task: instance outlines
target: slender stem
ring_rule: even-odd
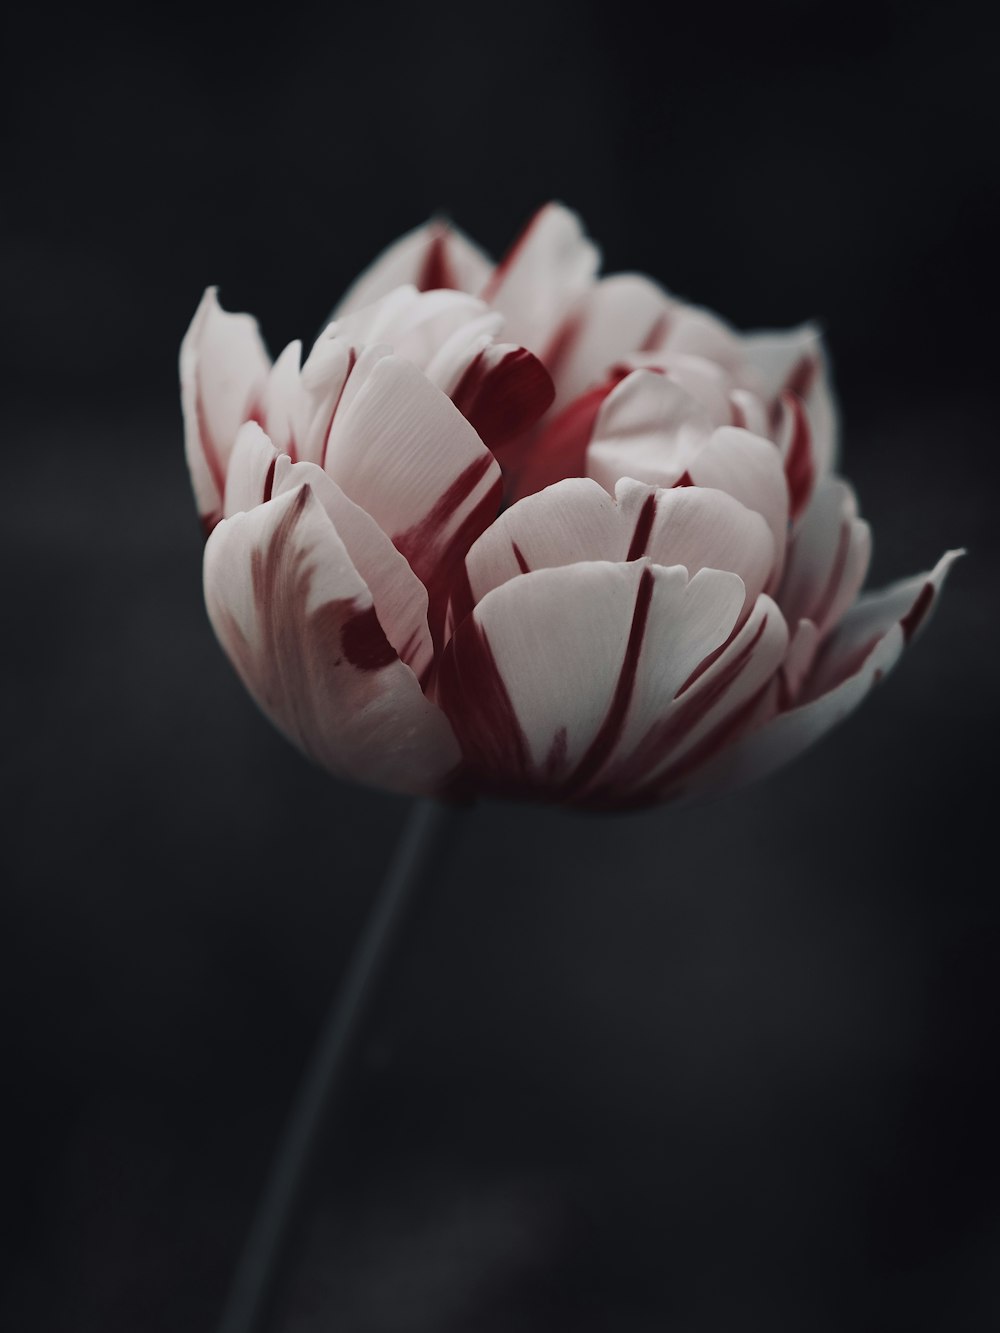
[[[408,903],[426,873],[452,815],[452,808],[428,800],[415,803],[389,868],[326,1019],[289,1116],[236,1272],[218,1333],[263,1333],[272,1309],[282,1261],[324,1125],[336,1101],[348,1060],[372,1001]]]

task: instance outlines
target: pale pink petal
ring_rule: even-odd
[[[206,291],[182,343],[179,360],[186,454],[198,507],[206,528],[210,529],[221,513],[227,464],[239,427],[252,415],[271,362],[260,337],[256,321],[250,315],[225,313],[218,304],[215,287]]]
[[[767,438],[771,429],[770,415],[758,394],[743,388],[734,388],[730,395],[730,412],[733,425],[749,430],[754,435]]]
[[[581,395],[540,429],[534,438],[525,439],[518,450],[505,450],[503,464],[510,497],[515,500],[534,493],[563,479],[582,476],[586,473],[588,450],[602,405],[625,376],[616,371],[603,383]]]
[[[431,793],[441,788],[459,760],[455,738],[442,712],[425,697],[413,672],[399,660],[381,627],[368,587],[358,573],[327,514],[308,486],[302,486],[257,508],[221,521],[211,536],[205,552],[205,594],[210,619],[221,642],[252,696],[276,725],[310,757],[337,776],[406,793]]]
[[[545,360],[569,317],[574,316],[595,279],[600,260],[598,249],[586,236],[579,217],[562,205],[550,203],[536,213],[521,236],[498,266],[482,294],[492,307],[504,315],[505,336],[511,341],[524,346]]]
[[[903,581],[882,592],[863,597],[826,644],[805,681],[797,706],[785,711],[725,752],[686,789],[691,795],[732,789],[763,777],[792,760],[854,711],[872,689],[889,671],[926,620],[952,563],[962,552],[950,550],[928,574]]]
[[[439,680],[439,697],[457,732],[467,760],[484,781],[509,790],[541,789],[557,800],[585,801],[607,785],[610,803],[628,799],[629,792],[617,779],[648,732],[697,669],[724,645],[743,607],[744,587],[737,575],[706,569],[690,580],[682,567],[666,569],[641,560],[629,563],[589,562],[524,574],[491,591],[457,630],[446,651]]]
[[[699,403],[683,388],[663,374],[648,370],[637,370],[627,376],[604,399],[598,411],[586,457],[587,473],[611,492],[620,477],[627,476],[653,485],[672,486],[683,476],[695,447],[710,436],[714,425]]]
[[[721,318],[705,308],[685,305],[678,302],[675,306],[665,337],[657,349],[671,354],[681,353],[699,357],[719,365],[731,374],[739,373],[744,359],[740,336]]]
[[[436,219],[409,232],[389,246],[350,287],[335,311],[335,317],[340,318],[375,301],[400,285],[410,284],[422,291],[446,287],[476,294],[482,289],[494,267],[486,254],[456,227],[440,219]]]
[[[247,422],[238,431],[228,469],[222,513],[226,519],[239,512],[247,512],[272,499],[275,467],[279,455],[268,436],[256,422]]]
[[[871,553],[871,537],[868,525],[858,517],[856,499],[850,486],[843,479],[826,477],[820,481],[811,503],[789,545],[785,570],[777,600],[791,624],[807,618],[816,625],[821,637],[838,622],[855,600],[864,582]]]
[[[557,386],[557,409],[603,380],[615,364],[655,343],[666,325],[673,302],[659,286],[647,277],[636,274],[618,274],[599,280],[587,293],[558,350],[558,358],[552,369]]]
[[[300,460],[322,464],[331,427],[349,377],[357,362],[359,351],[353,344],[326,331],[316,341],[300,372],[300,422],[297,455]]]
[[[451,585],[471,544],[498,513],[501,493],[501,473],[495,459],[453,403],[409,363],[395,356],[384,356],[367,365],[363,355],[349,378],[329,436],[324,467],[348,496],[370,514],[399,549],[429,591],[431,628],[439,643]]]

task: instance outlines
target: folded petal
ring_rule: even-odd
[[[789,513],[789,495],[780,454],[775,445],[739,427],[721,427],[691,454],[686,469],[693,484],[724,490],[749,508],[762,515],[768,524],[775,542],[775,581],[783,566]]]
[[[350,287],[337,307],[334,317],[340,318],[370,304],[402,284],[411,284],[420,291],[448,288],[475,294],[481,291],[494,267],[486,254],[458,229],[445,220],[435,219],[410,231],[389,246]]]
[[[217,302],[217,288],[207,289],[183,341],[180,352],[180,372],[186,455],[199,511],[208,531],[220,517],[228,461],[238,428],[254,414],[255,405],[268,374],[271,363],[252,316],[223,311]]]
[[[408,561],[429,592],[431,630],[440,644],[450,589],[470,545],[496,515],[502,495],[499,464],[452,402],[412,365],[395,356],[382,356],[369,365],[362,356],[348,381],[328,439],[324,468],[350,499],[372,516]]]
[[[775,402],[785,393],[792,392],[804,400],[809,419],[812,438],[812,447],[818,474],[828,472],[835,465],[838,446],[838,422],[821,331],[812,323],[784,331],[761,331],[744,335],[741,343],[749,368],[753,387],[769,402]]]
[[[467,761],[483,782],[504,791],[536,790],[557,800],[582,801],[594,788],[609,788],[612,803],[627,795],[615,778],[696,669],[726,643],[744,603],[744,587],[737,575],[706,569],[690,580],[682,567],[666,569],[641,559],[630,563],[588,562],[521,575],[490,592],[456,631],[446,650],[439,679],[439,697],[454,726]]]
[[[948,572],[960,551],[948,551],[931,571],[861,599],[826,643],[804,681],[796,706],[778,715],[725,752],[699,775],[687,790],[690,795],[731,789],[766,776],[796,757],[854,711],[872,689],[895,665],[903,650],[926,621]]]
[[[626,476],[655,485],[672,486],[683,476],[694,448],[711,435],[714,424],[697,400],[681,386],[664,374],[652,370],[641,369],[630,373],[600,403],[586,457],[587,473],[612,492],[619,478]]]
[[[382,629],[371,595],[325,510],[308,485],[302,485],[256,508],[221,521],[210,538],[205,552],[205,596],[213,628],[251,694],[274,723],[310,757],[337,776],[415,795],[439,790],[459,760],[455,739],[442,712],[424,696],[414,672],[401,662]]]
[[[550,203],[537,212],[494,272],[482,294],[492,307],[504,314],[505,336],[546,360],[555,340],[563,331],[567,319],[574,315],[594,281],[600,262],[599,250],[586,236],[578,216],[560,204]]]

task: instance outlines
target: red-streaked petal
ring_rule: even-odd
[[[557,408],[604,380],[613,366],[656,341],[666,328],[674,302],[653,280],[642,275],[627,273],[606,277],[595,284],[586,295],[561,348],[557,366],[553,370],[557,387]]]
[[[533,440],[525,440],[522,448],[505,450],[503,464],[511,497],[515,500],[537,492],[563,479],[584,476],[587,466],[587,453],[602,405],[624,376],[615,372],[607,381],[577,398],[543,428]]]
[[[442,712],[424,696],[414,673],[400,661],[383,632],[370,594],[325,511],[308,486],[302,486],[258,508],[222,521],[212,534],[205,552],[205,594],[209,615],[217,636],[253,697],[274,723],[311,758],[339,777],[414,795],[438,791],[459,760],[455,739]]]
[[[334,317],[339,318],[374,302],[400,285],[410,284],[422,291],[440,288],[450,288],[471,293],[479,293],[494,268],[487,255],[461,231],[448,222],[435,219],[412,230],[391,244],[352,284],[337,307]]]
[[[542,790],[555,799],[584,800],[597,784],[615,784],[615,773],[641,741],[657,712],[667,707],[698,665],[724,644],[743,606],[744,587],[736,575],[706,569],[689,581],[684,568],[665,569],[644,560],[629,563],[589,562],[524,574],[491,591],[457,630],[446,651],[439,680],[439,697],[454,726],[467,760],[484,782],[503,790]]]
[[[334,420],[326,452],[325,469],[351,499],[369,513],[396,545],[429,591],[431,628],[437,644],[441,641],[450,587],[471,544],[498,513],[501,493],[500,469],[495,459],[453,403],[410,364],[395,356],[386,356],[367,368],[362,357],[350,378]]]
[[[703,772],[690,789],[690,794],[731,789],[766,776],[799,755],[855,710],[871,690],[894,666],[906,645],[924,624],[950,568],[961,551],[950,551],[926,574],[897,583],[885,591],[863,597],[827,642],[806,679],[797,704],[742,740]]]
[[[451,290],[418,291],[414,286],[403,286],[395,289],[377,301],[331,323],[321,336],[339,337],[358,347],[382,344],[390,346],[394,353],[412,362],[426,372],[442,351],[456,338],[458,346],[467,345],[484,332],[494,335],[502,328],[502,316],[471,295]]]
[[[369,588],[381,626],[400,657],[423,681],[429,671],[434,655],[427,619],[427,592],[404,558],[370,515],[352,502],[326,473],[310,462],[293,463],[290,458],[277,452],[268,438],[255,423],[248,423],[240,431],[231,461],[227,483],[225,516],[248,510],[306,484],[325,509],[358,572]]]
[[[449,396],[489,449],[503,464],[507,447],[520,442],[550,406],[555,392],[551,378],[541,361],[525,348],[505,343],[497,344],[488,339],[478,347],[449,391]]]
[[[778,401],[777,418],[774,434],[783,459],[789,494],[790,518],[794,526],[808,507],[817,481],[817,471],[813,454],[812,431],[804,401],[796,394],[784,393]]]
[[[864,582],[871,553],[871,537],[868,525],[857,516],[857,505],[853,489],[842,479],[826,477],[822,480],[788,548],[787,562],[777,599],[790,623],[805,619],[813,621],[822,637],[835,625],[854,602]]]
[[[838,419],[821,332],[813,323],[784,331],[762,331],[744,335],[742,342],[753,386],[768,402],[775,402],[784,393],[792,391],[804,400],[809,419],[812,439],[812,452],[818,476],[824,474],[835,465],[838,449]]]
[[[698,488],[663,490],[627,479],[618,482],[614,499],[595,481],[581,478],[565,480],[518,502],[501,514],[470,549],[466,562],[473,601],[480,601],[489,591],[521,573],[593,560],[625,561],[647,556],[657,565],[684,565],[691,576],[707,566],[738,573],[746,585],[748,602],[753,603],[770,575],[774,557],[774,541],[763,518],[722,491]]]
[[[182,343],[179,361],[186,454],[199,511],[209,529],[221,513],[227,465],[239,426],[250,417],[267,375],[271,364],[255,320],[247,314],[233,314],[222,310],[217,301],[217,288],[207,289]]]
[[[538,211],[494,272],[482,294],[492,307],[504,314],[506,338],[528,348],[544,360],[568,318],[573,315],[593,284],[600,262],[598,249],[586,236],[578,216],[560,204],[550,203]]]

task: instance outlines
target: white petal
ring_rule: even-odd
[[[301,422],[303,415],[303,396],[300,384],[301,341],[296,340],[289,344],[279,356],[272,367],[262,392],[261,418],[264,429],[278,452],[297,456],[297,437],[301,432]]]
[[[453,337],[466,344],[484,333],[496,334],[502,326],[502,317],[473,296],[452,290],[419,291],[412,285],[395,289],[376,302],[335,321],[324,332],[324,337],[340,337],[357,346],[385,343],[396,353],[426,371]]]
[[[952,563],[962,552],[950,550],[928,574],[900,582],[885,591],[862,598],[827,643],[809,675],[799,703],[738,743],[700,774],[690,790],[691,794],[732,789],[763,777],[795,758],[855,710],[871,690],[894,666],[906,645],[925,622]]]
[[[777,599],[791,624],[803,619],[812,620],[822,636],[837,622],[854,602],[865,579],[871,550],[871,537],[868,525],[858,517],[855,496],[850,486],[841,479],[825,477],[821,481],[788,549],[787,563]]]
[[[274,723],[314,760],[339,777],[416,795],[437,791],[455,767],[459,757],[454,737],[441,711],[424,696],[414,673],[400,661],[384,635],[369,593],[325,511],[306,485],[255,509],[222,521],[212,534],[205,552],[205,595],[210,618],[220,640],[251,694]]]
[[[484,298],[505,317],[505,337],[524,346],[544,359],[568,317],[574,314],[591,287],[599,267],[600,257],[596,246],[586,237],[579,217],[562,205],[550,203],[537,212],[521,236],[498,266],[483,293]]]
[[[699,403],[679,385],[663,374],[648,370],[637,370],[627,376],[604,400],[597,415],[587,453],[587,473],[611,492],[620,478],[629,477],[655,485],[671,486],[683,475],[694,447],[710,436],[714,424]]]
[[[494,267],[485,253],[452,224],[439,220],[433,220],[408,233],[390,245],[350,287],[336,309],[335,317],[340,318],[377,300],[396,287],[410,283],[420,291],[440,288],[450,288],[471,293],[479,293]]]
[[[557,409],[602,380],[613,366],[656,340],[658,332],[665,324],[673,302],[657,284],[643,275],[619,274],[602,279],[588,291],[574,321],[574,328],[561,350],[554,374],[557,385]]]
[[[254,404],[268,373],[270,362],[255,321],[250,315],[225,313],[218,304],[216,288],[207,289],[183,341],[180,351],[180,371],[186,454],[199,511],[209,527],[220,515],[228,460],[239,428],[253,413]]]
[[[525,572],[593,560],[625,561],[647,556],[657,565],[684,565],[691,576],[706,567],[733,571],[743,579],[751,605],[771,574],[774,556],[774,541],[763,518],[723,492],[700,488],[660,489],[627,479],[618,482],[615,499],[591,479],[567,479],[516,503],[499,516],[470,549],[466,562],[473,601],[479,601],[493,588]]]
[[[784,391],[796,392],[806,404],[812,435],[812,448],[819,475],[828,471],[835,465],[838,449],[838,419],[821,332],[813,323],[784,331],[761,331],[744,335],[742,342],[753,387],[769,402],[775,401]]]
[[[744,588],[737,576],[707,569],[689,581],[685,570],[637,561],[625,564],[590,562],[534,572],[511,580],[490,592],[457,630],[446,651],[440,678],[440,697],[474,770],[501,790],[546,789],[553,798],[584,802],[597,788],[608,789],[601,799],[610,805],[627,799],[646,771],[631,772],[627,784],[619,779],[656,720],[665,712],[695,669],[725,643],[743,606]]]
[[[326,450],[325,469],[351,499],[373,517],[406,558],[431,595],[431,630],[440,637],[451,580],[459,572],[468,547],[498,513],[501,490],[500,469],[491,453],[452,402],[410,364],[395,356],[384,356],[367,365],[367,349],[351,375],[336,414]]]
[[[763,516],[767,522],[775,541],[775,567],[777,576],[783,564],[787,533],[789,497],[780,454],[774,444],[737,427],[722,427],[691,455],[687,470],[694,484],[723,490]]]

